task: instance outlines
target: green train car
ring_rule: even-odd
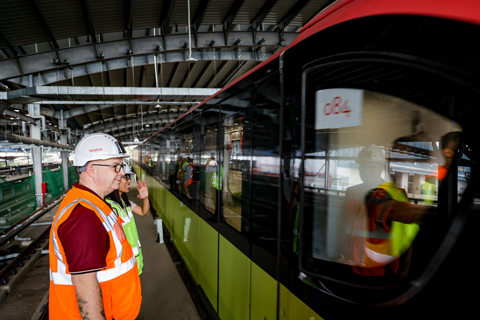
[[[204,293],[219,318],[223,320],[326,319],[442,319],[453,313],[455,318],[467,318],[476,312],[480,274],[474,262],[479,243],[478,234],[480,202],[477,172],[480,146],[478,135],[478,106],[480,95],[480,14],[480,3],[476,1],[454,1],[347,0],[334,2],[306,25],[292,44],[149,138],[133,151],[133,161],[140,178],[147,181],[153,206],[161,217],[194,282]],[[147,155],[153,157],[153,166],[147,167]]]

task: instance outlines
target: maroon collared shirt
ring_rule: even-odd
[[[64,250],[70,273],[75,274],[94,272],[98,271],[106,267],[106,258],[110,246],[108,234],[102,223],[95,212],[81,205],[77,205],[67,219],[62,223],[58,229],[58,235]],[[100,198],[95,192],[88,188],[75,182],[74,187],[87,191]]]

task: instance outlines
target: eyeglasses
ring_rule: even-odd
[[[131,174],[127,174],[121,177],[124,178],[128,181],[129,180],[131,180]]]
[[[115,164],[111,165],[101,164],[92,164],[92,166],[101,166],[110,167],[114,167],[116,173],[119,173],[123,168],[124,170],[125,166],[124,164]]]

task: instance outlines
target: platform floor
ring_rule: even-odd
[[[143,300],[140,312],[137,319],[142,320],[160,319],[171,320],[181,320],[200,319],[192,301],[174,264],[165,245],[156,242],[158,236],[156,226],[151,215],[143,217],[135,216],[137,226],[144,256],[144,269],[141,278]],[[0,319],[5,320],[32,319],[37,308],[41,303],[48,290],[48,256],[44,254],[36,263],[35,267],[30,271],[22,282],[18,284],[0,305]],[[136,183],[132,181],[131,190],[128,195],[131,201],[141,205],[142,201],[137,198]]]

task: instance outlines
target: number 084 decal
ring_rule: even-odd
[[[317,91],[315,99],[316,109],[315,129],[341,128],[346,127],[360,126],[362,123],[363,90],[353,89],[327,89]]]

